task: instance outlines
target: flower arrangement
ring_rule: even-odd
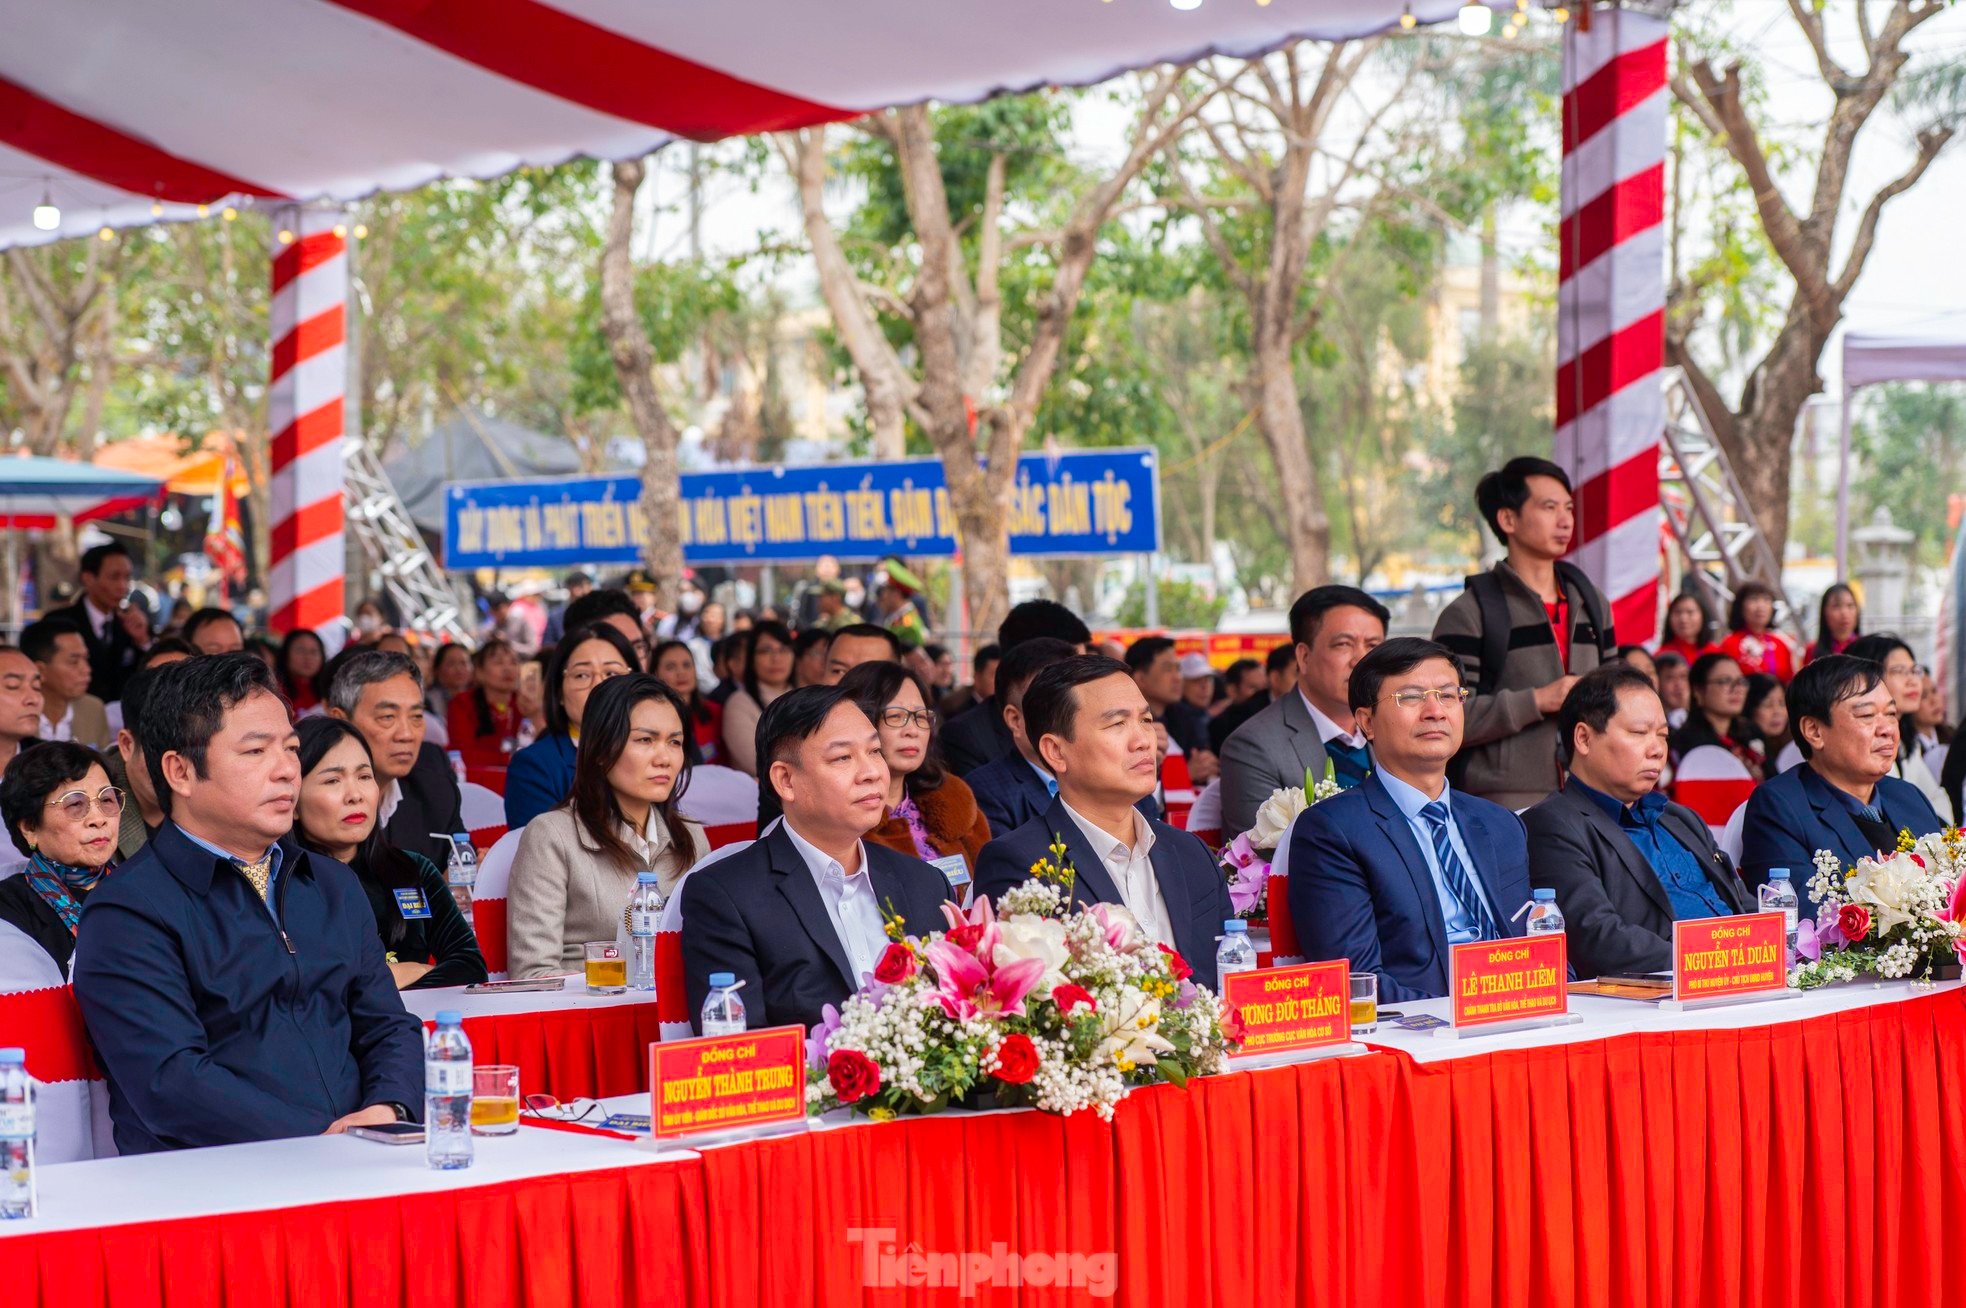
[[[1068,1115],[1087,1108],[1109,1119],[1120,1099],[1137,1086],[1221,1072],[1241,1024],[1193,975],[1180,954],[1149,939],[1126,909],[1105,903],[1069,912],[1072,869],[1061,840],[1033,870],[1039,874],[1001,897],[1002,917],[982,898],[966,911],[945,903],[947,929],[916,941],[890,919],[888,945],[868,985],[813,1027],[808,1042],[807,1108],[816,1114],[844,1104],[879,1120],[981,1100]]]
[[[1227,880],[1232,909],[1240,919],[1264,918],[1273,856],[1299,814],[1312,805],[1341,792],[1332,765],[1327,761],[1325,777],[1315,780],[1307,769],[1302,787],[1277,788],[1258,810],[1254,826],[1225,845],[1219,861]]]
[[[1966,958],[1966,932],[1961,929],[1966,912],[1966,880],[1959,875],[1966,857],[1966,830],[1952,829],[1915,839],[1903,831],[1894,853],[1862,858],[1847,872],[1833,852],[1817,851],[1809,891],[1819,904],[1817,920],[1798,923],[1795,965],[1790,977],[1792,985],[1807,989],[1868,974],[1882,978],[1934,979],[1942,967]]]

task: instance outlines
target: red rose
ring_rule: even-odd
[[[1837,925],[1842,934],[1852,943],[1860,941],[1869,934],[1872,923],[1870,911],[1866,907],[1856,904],[1845,904],[1838,910]]]
[[[1085,989],[1077,985],[1069,983],[1062,983],[1052,988],[1051,997],[1062,1015],[1069,1017],[1073,1008],[1082,1003],[1088,1011],[1097,1011],[1096,999]]]
[[[1172,977],[1176,982],[1188,979],[1193,973],[1193,969],[1178,952],[1163,943],[1157,946],[1167,957],[1167,964]]]
[[[895,985],[907,981],[915,975],[917,970],[917,960],[912,947],[904,942],[894,942],[889,944],[873,970],[873,979],[884,984]]]
[[[973,953],[980,942],[984,927],[979,924],[966,923],[951,929],[945,933],[945,939],[956,947]]]
[[[828,1076],[837,1098],[844,1104],[852,1104],[879,1091],[881,1084],[881,1071],[874,1062],[858,1051],[847,1049],[832,1052],[828,1061]]]
[[[997,1046],[995,1078],[1007,1084],[1022,1085],[1032,1081],[1040,1062],[1040,1055],[1029,1037],[1021,1033],[1014,1033],[1004,1037]]]

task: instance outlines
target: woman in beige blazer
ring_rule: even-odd
[[[527,823],[511,870],[508,891],[508,972],[514,979],[580,971],[585,942],[616,939],[639,872],[655,871],[665,900],[685,872],[708,851],[703,829],[674,810],[687,785],[684,709],[672,690],[651,675],[636,673],[602,682],[589,696],[583,713],[571,800]]]

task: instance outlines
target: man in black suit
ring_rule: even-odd
[[[861,839],[885,819],[889,775],[874,723],[836,687],[814,686],[789,691],[768,705],[757,727],[757,756],[764,784],[772,787],[782,806],[782,821],[751,846],[687,877],[681,885],[681,942],[691,1023],[700,1031],[700,1015],[711,973],[730,972],[742,983],[747,1023],[752,1029],[791,1024],[809,1028],[864,984],[888,946],[884,920],[899,916],[908,935],[920,937],[945,926],[946,878],[930,864]]]
[[[1158,779],[1158,753],[1152,712],[1125,663],[1102,655],[1079,655],[1048,666],[1033,678],[1023,697],[1023,725],[1059,788],[1049,810],[986,845],[977,864],[974,893],[996,898],[1030,878],[1030,869],[1061,838],[1075,873],[1070,897],[1075,906],[1101,902],[1124,906],[1153,939],[1176,950],[1204,977],[1213,977],[1214,944],[1231,912],[1225,879],[1206,847],[1195,836],[1141,814],[1134,805],[1152,794]]]
[[[1210,748],[1219,756],[1230,738],[1242,725],[1275,702],[1294,692],[1297,685],[1297,671],[1294,645],[1287,642],[1271,650],[1265,660],[1263,685],[1242,701],[1217,716],[1209,727]]]
[[[946,723],[939,737],[945,763],[950,770],[965,778],[989,762],[1016,754],[1016,742],[991,696],[978,698],[970,711]],[[1081,653],[1090,642],[1090,631],[1078,616],[1057,601],[1028,600],[1013,607],[999,626],[997,643],[1006,658],[1013,649],[1028,641],[1043,638],[1061,640]],[[1001,694],[1003,682],[999,673],[997,692]]]
[[[1688,808],[1668,802],[1655,788],[1668,754],[1666,709],[1648,677],[1635,669],[1615,663],[1586,674],[1570,689],[1557,714],[1558,745],[1570,772],[1564,787],[1525,812],[1531,885],[1555,889],[1566,923],[1570,957],[1579,977],[1671,970],[1673,922],[1752,911],[1752,899],[1727,857],[1719,851],[1705,822]]]
[[[383,650],[361,650],[337,661],[328,690],[327,713],[355,725],[369,745],[382,794],[378,816],[388,839],[400,848],[423,854],[442,870],[448,867],[454,849],[450,836],[464,831],[458,782],[443,750],[424,740],[425,712],[421,676],[413,660],[404,654]]]
[[[71,605],[49,611],[43,617],[67,619],[82,631],[90,659],[91,677],[87,693],[107,703],[120,699],[123,684],[133,671],[137,655],[152,642],[150,617],[140,603],[128,603],[135,573],[128,548],[114,541],[86,550],[80,561],[81,598]]]

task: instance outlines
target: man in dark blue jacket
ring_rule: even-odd
[[[1516,911],[1530,896],[1523,822],[1505,808],[1451,788],[1446,768],[1462,744],[1467,693],[1459,663],[1446,648],[1432,641],[1396,637],[1360,659],[1349,681],[1349,700],[1371,745],[1374,770],[1360,786],[1312,806],[1294,824],[1290,834],[1288,910],[1307,958],[1348,958],[1353,970],[1377,973],[1381,1000],[1398,1002],[1443,996],[1449,992],[1452,945],[1522,934]]]
[[[1821,658],[1798,672],[1787,692],[1795,742],[1805,761],[1758,787],[1748,799],[1742,830],[1742,860],[1746,881],[1754,888],[1765,882],[1770,868],[1788,868],[1804,916],[1814,917],[1818,907],[1809,889],[1815,851],[1829,850],[1849,869],[1859,858],[1896,848],[1900,830],[1918,837],[1942,830],[1943,824],[1918,787],[1891,775],[1898,754],[1900,725],[1895,704],[1880,665],[1843,654]]]
[[[1215,943],[1232,912],[1225,879],[1206,847],[1195,836],[1142,814],[1136,805],[1153,791],[1158,781],[1158,753],[1151,709],[1124,662],[1098,655],[1077,655],[1037,672],[1023,698],[1023,731],[1034,739],[1059,791],[1045,812],[985,845],[975,873],[974,894],[995,899],[1030,878],[1030,869],[1061,838],[1074,871],[1072,904],[1102,902],[1126,907],[1148,936],[1180,952],[1202,979],[1213,985]]]
[[[422,1095],[421,1029],[401,1005],[365,895],[350,868],[297,846],[290,836],[301,780],[293,722],[265,664],[248,652],[193,658],[157,671],[143,719],[132,724],[167,820],[143,850],[102,882],[86,907],[78,929],[74,990],[107,1080],[115,1142],[124,1154],[344,1131],[349,1126],[417,1119]]]

